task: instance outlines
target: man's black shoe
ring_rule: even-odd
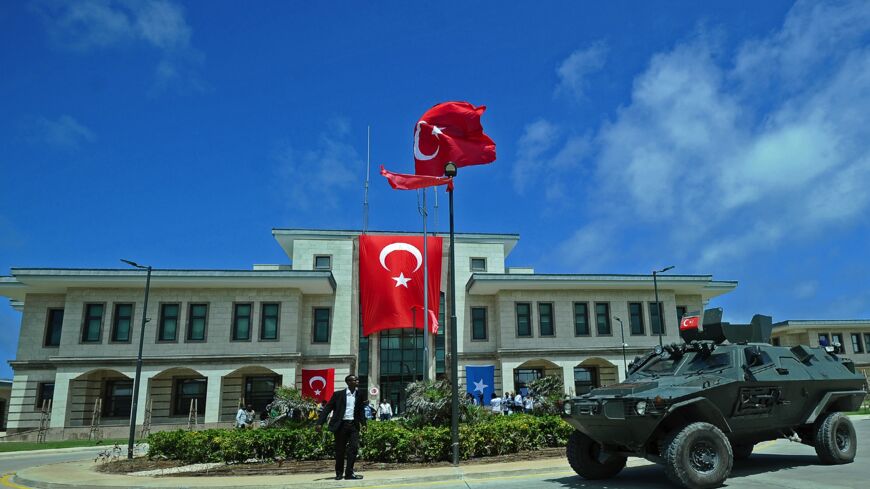
[[[343,478],[346,480],[359,480],[363,479],[363,476],[362,475],[354,474],[350,474],[352,475],[347,475]]]
[[[335,478],[335,480],[342,480],[343,478],[343,476],[339,475],[338,474]]]

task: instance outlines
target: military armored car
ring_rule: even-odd
[[[822,462],[828,464],[843,464],[853,462],[857,446],[855,428],[843,412],[857,410],[867,394],[867,385],[864,376],[856,373],[851,361],[837,357],[834,346],[812,348],[805,346],[782,347],[769,345],[772,324],[769,316],[755,315],[749,325],[738,325],[722,322],[722,309],[714,309],[685,315],[680,321],[680,334],[685,343],[660,346],[630,364],[627,379],[621,383],[592,390],[587,394],[566,400],[563,406],[564,417],[576,430],[569,439],[567,455],[571,467],[581,476],[588,479],[612,478],[623,469],[629,456],[642,457],[663,465],[667,476],[675,483],[693,489],[719,487],[729,475],[734,461],[749,457],[756,443],[783,437],[813,446]]]

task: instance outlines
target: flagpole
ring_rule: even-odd
[[[454,191],[448,187],[449,197],[449,237],[450,243],[449,266],[449,290],[450,312],[449,329],[451,349],[451,384],[452,402],[451,425],[452,453],[452,465],[459,466],[459,409],[458,386],[458,344],[456,318],[455,262],[454,221]],[[448,162],[445,166],[445,175],[449,177],[455,177],[457,173],[456,165],[452,162]]]
[[[363,234],[367,233],[368,221],[368,210],[369,206],[368,201],[368,196],[370,173],[370,126],[367,126],[367,154],[366,177],[364,188],[363,218]]]
[[[424,273],[424,284],[423,337],[423,380],[429,381],[429,372],[428,368],[429,362],[429,320],[428,316],[429,308],[428,299],[429,301],[428,284],[429,280],[428,275],[428,258],[427,256],[428,250],[427,220],[428,212],[426,199],[427,189],[423,187],[423,202],[421,211],[423,218],[423,251]]]

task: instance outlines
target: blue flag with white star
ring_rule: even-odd
[[[491,365],[487,366],[466,366],[467,392],[472,394],[479,402],[482,396],[483,401],[480,405],[489,405],[494,389],[494,366]]]

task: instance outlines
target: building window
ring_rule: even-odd
[[[114,307],[112,334],[112,342],[129,342],[130,340],[132,318],[133,304],[127,303],[122,304],[115,304]]]
[[[517,332],[517,337],[532,337],[531,324],[531,303],[516,303],[516,310]]]
[[[679,325],[682,318],[682,317],[686,315],[687,311],[687,307],[685,306],[676,306],[677,325],[678,323]]]
[[[49,309],[48,312],[45,338],[44,345],[48,347],[60,346],[60,342],[63,319],[64,313],[64,309]]]
[[[48,408],[48,405],[53,398],[55,383],[52,382],[48,383],[38,383],[37,388],[36,409],[40,410],[44,407]]]
[[[96,343],[101,341],[101,328],[104,310],[104,304],[85,304],[85,315],[81,341],[84,343]]]
[[[487,340],[487,312],[485,307],[471,307],[472,329],[472,340]]]
[[[870,345],[870,333],[864,333],[863,336],[864,342],[863,342],[865,346],[868,345]],[[869,346],[868,348],[870,348]]]
[[[313,312],[313,332],[312,337],[314,343],[328,343],[330,335],[330,308],[315,308]]]
[[[818,345],[824,347],[824,346],[828,346],[831,344],[827,333],[819,333],[818,336]]]
[[[857,333],[851,333],[851,337],[852,347],[854,353],[863,353],[864,349],[862,343],[861,334]]]
[[[252,304],[248,303],[234,305],[232,336],[232,340],[250,340],[251,336],[251,326]]]
[[[831,337],[832,339],[832,344],[837,345],[835,353],[845,353],[845,347],[843,342],[842,333],[833,333]]]
[[[331,256],[327,255],[317,255],[314,259],[314,270],[331,270]]]
[[[589,392],[593,389],[599,386],[598,375],[597,369],[594,367],[574,367],[574,382],[575,394],[578,396]]]
[[[539,320],[540,336],[554,336],[554,320],[553,303],[538,303]]]
[[[772,345],[775,346],[781,346],[781,340],[779,337],[775,337],[773,338],[772,339]]]
[[[473,272],[487,272],[487,262],[486,258],[470,258],[470,270]]]
[[[596,315],[597,335],[611,335],[611,322],[609,310],[609,303],[595,303]]]
[[[514,392],[520,392],[524,389],[528,389],[528,384],[533,381],[543,377],[543,373],[542,369],[523,369],[519,368],[514,370]]]
[[[574,314],[575,336],[586,336],[590,335],[588,311],[588,307],[587,303],[576,302],[578,303],[574,303]]]
[[[660,312],[663,310],[661,302],[657,303],[651,302],[649,305],[649,311],[651,322],[651,330],[652,334],[657,335],[664,335],[665,333],[664,326],[661,320]]]
[[[179,315],[179,304],[161,304],[160,309],[160,315],[158,333],[158,341],[165,341],[172,342],[177,340],[177,330]]]
[[[629,304],[629,308],[630,330],[632,335],[644,335],[645,333],[643,318],[642,303],[633,302]]]
[[[245,380],[245,404],[252,404],[253,410],[257,413],[263,413],[268,405],[273,401],[275,389],[279,382],[279,376],[257,376],[255,377],[247,377]]]
[[[262,303],[261,309],[260,340],[276,340],[278,337],[279,313],[279,303]]]
[[[208,304],[199,303],[197,304],[189,304],[188,319],[186,335],[186,341],[204,341],[206,337],[206,330],[208,310]]]
[[[119,380],[115,381],[106,381],[105,396],[106,401],[103,405],[103,416],[110,417],[129,417],[131,413],[133,385],[133,382],[128,380]]]
[[[204,377],[197,379],[175,379],[175,399],[173,415],[189,415],[191,408],[191,402],[195,402],[196,412],[201,415],[205,413],[205,407],[207,387],[207,381]]]

